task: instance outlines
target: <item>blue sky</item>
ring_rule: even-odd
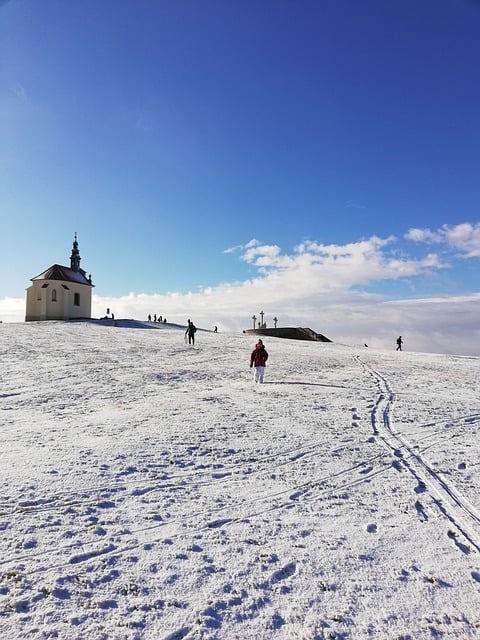
[[[401,2],[338,0],[212,1],[112,0],[73,2],[58,0],[11,0],[0,3],[0,320],[23,320],[25,291],[30,279],[55,262],[68,264],[74,231],[78,233],[83,266],[95,282],[95,312],[102,314],[106,305],[133,318],[157,311],[179,322],[193,315],[199,324],[230,330],[246,328],[262,308],[283,325],[308,326],[342,340],[394,342],[395,333],[407,333],[414,349],[440,349],[451,332],[461,352],[478,339],[480,228],[480,3],[472,0],[405,0]]]

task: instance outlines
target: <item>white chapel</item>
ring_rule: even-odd
[[[78,246],[77,234],[75,233],[70,262],[70,267],[55,264],[39,275],[31,279],[32,285],[26,289],[26,314],[25,321],[62,320],[68,320],[78,318],[91,318],[92,291],[93,287],[91,276],[86,277],[86,272],[79,267],[81,259]]]

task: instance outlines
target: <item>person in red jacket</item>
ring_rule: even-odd
[[[254,383],[263,383],[264,379],[264,373],[266,362],[268,358],[268,354],[265,348],[261,339],[259,339],[254,349],[251,354],[250,361],[250,368],[254,367],[254,375],[253,377]]]

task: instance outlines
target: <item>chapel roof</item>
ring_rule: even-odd
[[[77,271],[65,266],[55,264],[37,276],[31,279],[32,281],[41,280],[57,280],[73,282],[90,286],[93,286],[91,279],[87,278],[85,272],[81,269]]]

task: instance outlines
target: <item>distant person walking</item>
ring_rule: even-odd
[[[396,351],[402,351],[402,347],[403,341],[401,336],[399,336],[396,341],[397,345]]]
[[[254,383],[262,384],[264,381],[264,374],[266,363],[268,358],[268,354],[265,348],[261,339],[259,339],[254,349],[251,354],[250,361],[250,368],[254,367],[254,372],[253,379]]]
[[[188,336],[188,343],[194,345],[195,343],[195,334],[197,329],[191,320],[189,318],[185,336],[189,335]]]

